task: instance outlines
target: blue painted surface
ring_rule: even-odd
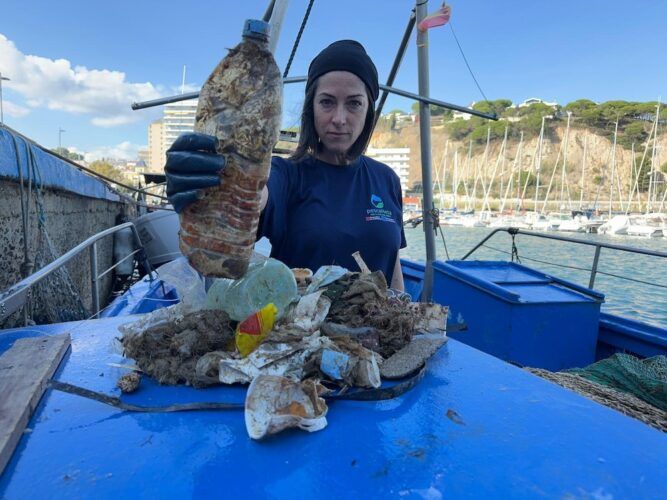
[[[418,301],[422,292],[424,275],[424,264],[419,262],[410,261],[405,259],[401,259],[401,265],[403,273],[405,291],[411,296],[413,301]]]
[[[323,498],[387,497],[428,498],[512,497],[664,498],[667,481],[667,435],[451,339],[430,363],[425,377],[415,389],[394,400],[382,402],[337,402],[330,404],[327,429],[310,435],[302,431],[286,432],[264,442],[252,442],[246,435],[242,411],[169,414],[124,413],[96,402],[54,391],[47,392],[0,481],[0,496],[9,499],[32,497],[64,498],[177,497],[215,497],[236,495],[291,498],[307,495]],[[49,335],[69,330],[73,338],[72,350],[55,376],[60,380],[116,395],[115,381],[123,372],[107,363],[126,361],[110,347],[118,325],[137,316],[111,318],[30,328]],[[142,404],[202,401],[244,401],[245,387],[224,387],[202,390],[183,387],[160,387],[145,379],[138,393],[123,399]],[[0,348],[9,336],[4,333],[0,335]]]
[[[596,347],[596,361],[610,356],[615,353],[620,352],[630,353],[642,357],[649,357],[662,354],[667,356],[667,329],[606,313],[601,312],[598,330],[598,339]],[[489,281],[496,281],[502,283],[542,283],[550,281],[543,275],[537,277],[532,269],[527,272],[523,269],[509,268],[501,270],[490,267],[483,269],[475,269],[474,267],[467,270],[472,276],[479,278],[488,277]],[[406,290],[414,300],[419,300],[423,284],[424,270],[424,263],[405,260],[401,260],[404,273],[405,285]],[[462,342],[467,343],[470,337],[463,334],[455,335]],[[445,295],[447,291],[437,288],[436,295],[441,296]],[[590,291],[575,285],[576,289]]]
[[[37,182],[41,187],[45,187],[64,190],[84,196],[112,201],[120,201],[120,196],[110,188],[105,182],[85,173],[66,162],[45,152],[39,148],[29,144],[20,137],[16,136],[16,141],[18,145],[19,159],[25,182],[27,182],[29,171],[27,148],[31,148],[36,161],[37,170],[32,183]],[[16,149],[11,132],[6,129],[0,128],[0,177],[15,179],[19,178],[16,156]]]
[[[667,355],[667,329],[601,312],[598,342],[597,360],[603,359],[617,352],[627,352],[644,357],[650,357],[658,355]]]
[[[594,291],[585,289],[512,262],[478,261],[437,261],[434,265],[434,284],[433,301],[450,306],[451,321],[468,323],[469,331],[453,333],[450,336],[501,359],[525,366],[537,367],[556,371],[567,368],[587,366],[595,361],[600,305],[604,296]]]
[[[101,312],[100,317],[109,317],[148,313],[160,308],[173,305],[179,301],[178,293],[174,287],[158,279],[151,280],[147,276],[136,283],[122,295],[118,297]]]

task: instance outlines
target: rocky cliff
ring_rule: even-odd
[[[473,144],[471,158],[466,171],[466,162],[470,142],[453,141],[443,126],[432,127],[432,156],[435,181],[437,171],[441,180],[444,172],[450,186],[446,191],[451,191],[451,178],[454,167],[454,154],[458,150],[458,173],[473,182],[475,169],[480,169],[487,183],[497,165],[496,177],[504,170],[507,176],[517,161],[522,171],[533,172],[538,145],[538,136],[524,139],[519,152],[519,138],[508,139],[504,155],[502,155],[502,140],[492,141],[487,152],[484,144]],[[584,146],[586,144],[585,185],[586,197],[593,196],[599,190],[601,194],[600,199],[608,199],[609,176],[611,172],[613,145],[612,140],[584,128],[571,128],[567,142],[566,183],[572,197],[578,199],[580,191]],[[542,153],[540,185],[544,194],[556,165],[556,173],[553,180],[552,193],[559,194],[562,167],[565,154],[566,126],[555,126],[545,133]],[[394,131],[376,132],[370,144],[374,147],[410,147],[410,174],[408,186],[421,182],[421,159],[418,125],[413,124]],[[634,179],[632,173],[632,151],[617,145],[615,152],[615,194],[619,188],[626,198],[629,194],[628,189]],[[667,133],[658,134],[658,145],[655,162],[659,169],[667,162]],[[635,145],[635,163],[639,166],[646,144]],[[649,162],[653,151],[651,140],[646,156]]]

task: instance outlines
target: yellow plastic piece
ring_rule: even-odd
[[[238,324],[235,337],[236,341],[236,346],[242,357],[246,357],[256,349],[273,327],[278,310],[273,303],[270,303]]]

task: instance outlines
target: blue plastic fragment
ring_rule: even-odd
[[[322,356],[320,366],[320,370],[329,377],[335,380],[343,380],[349,371],[350,357],[344,353],[326,349],[322,351]]]

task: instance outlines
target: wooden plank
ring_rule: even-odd
[[[14,451],[33,412],[37,406],[45,390],[47,382],[51,378],[68,349],[71,341],[69,334],[53,336],[20,339],[0,357],[0,474],[2,474]]]

